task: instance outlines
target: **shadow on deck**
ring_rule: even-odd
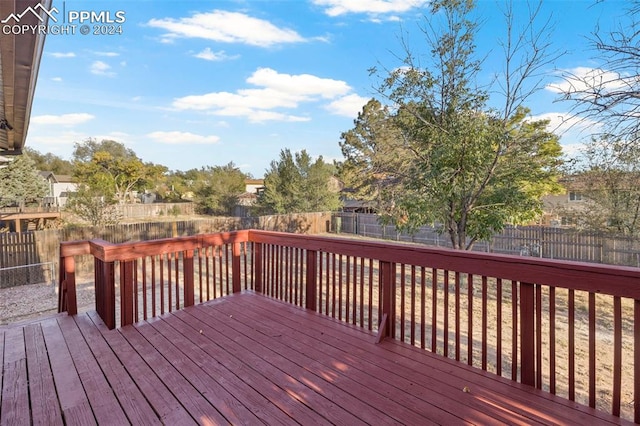
[[[589,424],[626,423],[622,419],[390,339],[375,345],[376,334],[248,290],[114,330],[108,330],[95,312],[73,316],[63,314],[32,324],[0,328],[0,351],[2,392],[0,424],[258,424],[465,424]]]

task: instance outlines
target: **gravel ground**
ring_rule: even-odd
[[[50,284],[43,283],[0,289],[0,325],[5,325],[48,316],[57,313],[58,297],[58,290],[56,284]],[[77,286],[78,311],[82,312],[93,309],[95,305],[94,290],[94,286],[92,282],[86,281],[81,281]]]

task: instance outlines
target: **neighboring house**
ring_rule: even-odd
[[[262,179],[245,179],[245,193],[249,193],[256,194],[262,189],[264,188],[264,180]]]
[[[574,176],[562,179],[560,183],[564,186],[565,192],[561,194],[542,196],[543,206],[543,215],[538,224],[545,226],[565,227],[576,225],[573,218],[579,213],[587,209],[589,202],[588,198],[584,196],[585,184],[578,178]]]
[[[41,171],[40,174],[47,183],[49,188],[47,196],[43,200],[45,205],[53,207],[64,207],[70,194],[76,192],[77,188],[77,184],[73,182],[72,177],[68,175],[55,175],[53,172]]]
[[[251,207],[257,203],[258,199],[258,195],[264,188],[264,179],[245,179],[245,192],[237,196],[237,203],[233,210],[233,216],[240,217],[248,217],[251,213]]]

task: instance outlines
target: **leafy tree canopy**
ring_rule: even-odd
[[[36,150],[28,147],[26,147],[24,151],[34,162],[37,170],[42,171],[48,171],[52,172],[56,175],[73,175],[73,166],[71,161],[63,159],[55,154],[49,153],[43,154]]]
[[[232,215],[234,206],[237,204],[237,197],[245,191],[245,179],[248,177],[232,162],[222,166],[206,167],[198,171],[194,170],[186,172],[185,176],[193,188],[195,199],[198,209],[201,213],[213,215]]]
[[[331,178],[335,175],[335,167],[324,162],[321,156],[314,161],[308,153],[304,150],[293,155],[289,149],[285,149],[280,152],[280,158],[271,162],[270,169],[265,173],[264,184],[264,190],[258,201],[259,206],[264,212],[281,214],[285,213],[329,211],[336,210],[341,206],[338,191],[332,184]]]
[[[39,202],[47,193],[47,185],[37,169],[34,162],[27,153],[16,157],[4,167],[0,168],[0,207],[10,206],[16,204],[35,202]]]
[[[413,52],[407,50],[403,65],[387,72],[378,91],[390,107],[373,98],[362,110],[352,129],[342,134],[341,147],[346,160],[342,167],[346,175],[361,177],[356,191],[369,199],[376,199],[384,220],[393,222],[402,229],[413,231],[425,224],[439,224],[448,235],[454,248],[470,249],[475,241],[489,238],[507,223],[521,223],[531,220],[541,212],[541,195],[559,191],[557,167],[560,163],[561,149],[556,136],[546,130],[547,121],[533,121],[522,103],[533,89],[525,90],[527,78],[548,61],[537,37],[532,37],[529,56],[510,49],[511,43],[505,43],[506,63],[503,89],[504,107],[500,110],[488,106],[490,92],[478,87],[477,78],[483,63],[475,59],[477,22],[470,18],[474,5],[472,1],[438,0],[431,3],[433,16],[442,19],[442,28],[422,27],[430,52],[430,64],[422,66]],[[519,68],[510,62],[517,57],[527,57],[529,62]],[[513,37],[508,26],[507,40]],[[513,15],[506,13],[509,23]]]

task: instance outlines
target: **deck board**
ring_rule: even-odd
[[[195,421],[172,393],[165,383],[156,375],[154,371],[131,346],[121,333],[106,329],[94,310],[88,314],[94,322],[104,337],[106,342],[123,365],[131,379],[139,388],[142,393],[157,414],[160,421],[165,424],[196,424]]]
[[[0,327],[0,424],[215,424],[302,424],[307,425],[356,424],[628,424],[625,421],[546,393],[389,339],[377,344],[373,333],[306,310],[247,291],[114,330],[108,330],[94,311],[72,317],[64,315],[20,326]]]
[[[73,363],[73,360],[59,325],[55,319],[49,319],[41,323],[42,330],[44,335],[52,371],[62,413],[66,420],[66,424],[72,424],[87,425],[96,424],[95,418],[81,380]]]
[[[7,424],[20,425],[30,425],[29,408],[29,401],[26,358],[26,353],[23,334],[21,329],[10,329],[5,334],[5,353],[3,363],[3,371],[2,403],[0,410],[3,414],[3,418],[7,417]]]
[[[385,398],[389,403],[381,405],[390,414],[395,413],[397,417],[415,424],[425,424],[431,420],[441,424],[464,421],[456,413],[465,412],[465,421],[476,423],[485,423],[497,420],[512,424],[532,424],[531,419],[504,412],[496,407],[479,404],[472,397],[461,392],[462,387],[453,389],[448,383],[442,383],[436,390],[427,388],[411,378],[399,375],[397,370],[398,366],[393,360],[386,362],[379,358],[375,363],[352,355],[355,348],[343,342],[332,342],[328,333],[312,336],[305,334],[306,330],[298,330],[300,321],[288,321],[279,315],[267,324],[281,324],[287,327],[286,330],[271,329],[275,333],[279,332],[284,345],[295,352],[306,353],[309,359],[314,358],[321,364],[322,368],[330,367],[334,374],[345,375],[360,382],[369,392],[360,395],[366,398],[373,392],[379,392],[376,399]],[[242,309],[242,305],[235,303],[238,311],[247,315],[253,323],[273,313],[256,304],[252,310]],[[367,333],[362,336],[365,342],[370,344],[373,340],[373,336]],[[458,400],[452,400],[446,393],[461,393]],[[225,304],[222,312],[232,304]]]
[[[55,391],[55,387],[47,353],[47,351],[41,327],[34,325],[30,325],[24,328],[25,349],[27,354],[27,366],[29,374],[29,389],[32,407],[31,408],[32,412],[33,424],[63,425],[60,409]]]
[[[79,329],[94,355],[101,368],[104,375],[118,400],[130,423],[152,425],[161,423],[153,409],[143,394],[129,375],[100,332],[88,316],[84,315],[75,316],[76,323]]]

